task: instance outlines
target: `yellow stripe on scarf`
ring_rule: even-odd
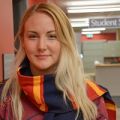
[[[115,105],[110,103],[106,103],[106,105],[107,109],[115,111],[116,110],[116,106]]]
[[[37,76],[35,77],[33,77],[33,94],[35,99],[38,105],[39,103],[39,105],[43,103],[42,102],[41,95],[40,96],[41,92],[40,85],[41,79],[40,75],[39,77]]]
[[[95,90],[96,94],[100,96],[104,94],[106,92],[102,90],[95,84],[95,83],[89,80],[86,80],[87,83]]]
[[[40,77],[37,76],[35,77],[33,77],[33,93],[36,103],[40,106],[38,106],[41,111],[47,112],[48,110],[48,108],[46,104],[45,103],[43,95],[43,76],[38,76]]]

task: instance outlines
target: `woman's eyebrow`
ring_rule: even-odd
[[[56,33],[55,30],[51,30],[46,33]]]
[[[27,31],[28,33],[32,33],[37,34],[37,32],[33,31]]]

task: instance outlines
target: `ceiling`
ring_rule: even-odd
[[[112,10],[108,12],[104,11],[105,12],[97,12],[97,9],[99,8],[99,10],[101,6],[105,8],[106,7],[111,7],[109,6],[113,7],[114,4],[114,7],[120,7],[120,0],[52,0],[54,1],[60,6],[67,12],[69,17],[71,18],[75,18],[75,17],[79,18],[80,16],[80,18],[91,17],[96,17],[101,16],[105,17],[108,16],[106,17],[112,16],[116,16],[120,15],[120,9],[115,11],[112,11]],[[68,13],[67,9],[69,8],[67,7],[77,7],[75,8],[80,7],[83,9],[90,8],[91,10],[94,6],[95,7],[97,6],[98,8],[96,8],[96,11],[92,12],[86,12],[82,13],[84,12],[74,13]],[[80,4],[75,3],[75,4],[72,2],[77,2]],[[96,3],[96,4],[93,3],[97,2]]]
[[[112,17],[120,17],[120,0],[49,0],[52,1],[58,5],[63,9],[70,19],[70,20],[73,19],[80,19],[77,21],[80,22],[79,20],[81,19],[88,18],[86,19],[93,18],[98,18],[103,17],[101,18]],[[114,32],[117,29],[110,29],[110,28],[105,31],[105,32],[110,31]],[[79,9],[79,11],[75,12],[71,12],[70,10],[72,9],[76,10]],[[86,27],[87,26],[82,26],[78,28]],[[78,3],[73,3],[76,2]],[[70,12],[72,13],[69,13]]]

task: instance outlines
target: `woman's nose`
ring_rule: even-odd
[[[41,37],[38,42],[38,46],[37,44],[39,50],[43,51],[47,49],[46,41],[44,37]]]

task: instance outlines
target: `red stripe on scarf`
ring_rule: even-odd
[[[43,84],[44,80],[44,76],[33,76],[35,77],[21,75],[19,71],[18,72],[18,77],[20,85],[24,92],[37,107],[42,111],[46,112],[48,111],[48,107],[45,103],[44,96],[44,90],[43,92],[44,88],[44,82]]]
[[[116,105],[111,101],[105,100],[106,110],[107,108],[108,115],[110,119],[111,120],[116,120]]]

